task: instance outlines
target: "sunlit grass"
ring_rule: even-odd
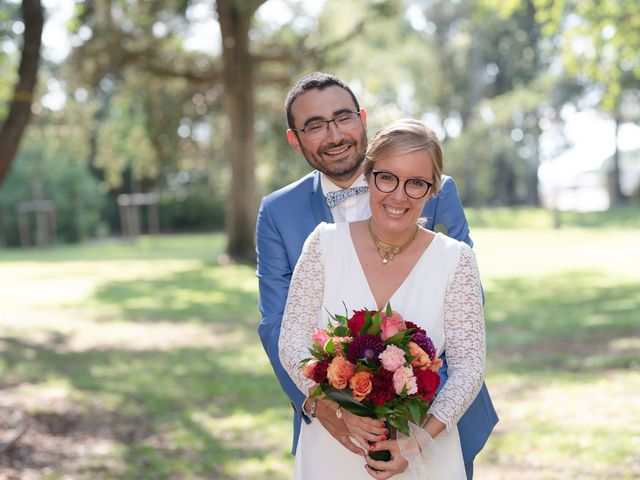
[[[257,337],[257,283],[253,266],[217,264],[225,242],[221,235],[143,237],[134,244],[119,242],[23,251],[0,251],[0,398],[35,415],[58,415],[74,418],[74,431],[48,440],[76,459],[50,466],[51,478],[149,478],[286,479],[291,477],[291,409],[275,378]],[[626,210],[606,216],[567,217],[561,230],[553,229],[548,212],[526,210],[470,211],[472,234],[485,289],[488,350],[487,382],[502,421],[476,462],[476,477],[484,479],[630,479],[640,477],[640,396],[640,261],[636,253],[640,227]]]

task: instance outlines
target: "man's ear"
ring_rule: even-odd
[[[297,153],[301,153],[302,149],[297,134],[293,130],[289,129],[287,131],[287,140],[290,145]]]
[[[365,131],[367,129],[366,118],[366,112],[364,108],[360,108],[360,117],[364,127],[365,127]]]

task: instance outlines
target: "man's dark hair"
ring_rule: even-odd
[[[322,72],[314,72],[305,75],[295,82],[287,94],[285,102],[285,106],[288,128],[294,128],[294,123],[293,116],[291,112],[291,107],[294,101],[303,93],[309,90],[314,89],[322,90],[331,86],[337,86],[346,90],[350,95],[356,107],[356,111],[360,110],[359,104],[354,93],[347,84],[334,75]]]

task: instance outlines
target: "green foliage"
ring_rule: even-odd
[[[92,176],[83,160],[84,152],[76,130],[53,126],[39,131],[31,129],[24,140],[14,165],[0,191],[0,206],[4,223],[5,239],[10,246],[19,244],[17,215],[16,208],[20,202],[39,200],[53,200],[55,207],[55,214],[58,236],[57,240],[63,242],[75,242],[87,239],[95,233],[101,218],[101,210],[104,205],[104,199],[96,179]],[[32,215],[30,220],[33,228],[34,220]],[[31,234],[31,240],[35,239],[35,235]]]
[[[638,4],[624,0],[608,0],[604,1],[588,0],[565,0],[556,2],[539,1],[541,18],[545,21],[545,32],[549,35],[558,33],[566,46],[563,50],[563,62],[569,74],[578,77],[586,84],[598,87],[602,106],[605,111],[621,115],[623,106],[622,100],[625,92],[637,92],[640,88],[640,63],[637,58],[640,47],[640,27]]]
[[[173,196],[163,195],[160,202],[160,226],[162,231],[167,232],[190,231],[212,231],[224,229],[225,208],[224,201],[221,197],[207,195],[202,188],[196,188],[185,199],[177,199]]]

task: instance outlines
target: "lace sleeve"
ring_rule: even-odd
[[[315,382],[305,377],[299,367],[300,361],[311,356],[308,349],[311,345],[311,338],[313,333],[318,327],[318,319],[322,307],[324,288],[324,267],[320,245],[320,233],[317,228],[307,240],[293,273],[283,317],[279,341],[279,354],[281,363],[298,388],[306,395],[310,387],[314,386]]]
[[[472,250],[468,246],[463,245],[458,264],[446,292],[444,312],[445,348],[448,367],[448,379],[435,399],[429,412],[445,424],[448,430],[453,427],[471,404],[479,392],[483,383],[486,349],[482,295],[477,264]]]

